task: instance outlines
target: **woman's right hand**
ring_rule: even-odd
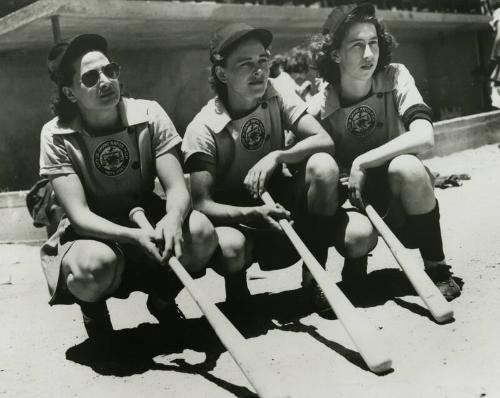
[[[279,220],[284,219],[290,219],[291,213],[278,203],[277,202],[275,206],[271,205],[265,205],[259,206],[255,208],[256,212],[256,220],[259,224],[263,224],[264,226],[274,230],[281,233],[282,231],[281,227],[278,222]]]
[[[159,264],[163,260],[159,249],[156,244],[155,234],[154,231],[150,232],[148,230],[139,228],[134,228],[134,232],[133,239],[136,245],[142,248],[145,252],[151,259],[156,260]]]

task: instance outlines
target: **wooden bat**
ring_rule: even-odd
[[[195,282],[176,257],[172,256],[168,262],[170,267],[183,284],[214,330],[220,340],[255,390],[260,398],[289,398],[289,395],[279,390],[275,381],[271,377],[271,372],[266,370],[258,360],[245,339],[229,320],[225,316],[208,298],[196,285]],[[129,218],[141,228],[154,232],[153,228],[146,217],[143,208],[137,207],[130,211]]]
[[[446,300],[437,287],[425,272],[422,259],[412,253],[406,248],[402,244],[370,204],[365,203],[365,211],[368,217],[387,245],[392,254],[427,307],[435,320],[438,322],[445,322],[453,318],[453,311],[451,305]]]
[[[278,221],[281,227],[301,257],[314,278],[323,292],[333,310],[355,345],[363,359],[371,371],[375,373],[382,373],[391,369],[392,361],[387,355],[383,346],[380,341],[378,332],[362,318],[356,309],[338,287],[333,279],[319,263],[307,247],[287,220],[283,219]],[[265,204],[270,205],[275,205],[274,201],[268,192],[264,192],[261,197]]]

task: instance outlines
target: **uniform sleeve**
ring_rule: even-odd
[[[188,126],[182,142],[182,151],[187,170],[185,171],[189,171],[189,166],[195,159],[199,169],[199,162],[215,165],[216,163],[216,155],[217,157],[215,140],[208,127],[195,119]]]
[[[303,100],[294,92],[290,90],[283,89],[280,85],[274,85],[275,90],[278,92],[283,111],[283,121],[286,129],[291,129],[291,126],[307,111],[307,106]]]
[[[412,122],[417,119],[424,119],[432,122],[432,110],[425,103],[415,84],[415,81],[406,67],[400,64],[398,64],[394,73],[394,96],[399,115],[402,119],[404,125],[407,130]]]
[[[64,144],[64,140],[62,135],[53,134],[45,125],[41,132],[40,153],[40,157],[39,161],[40,165],[40,176],[44,177],[69,174],[75,174],[74,168],[71,162]]]
[[[171,120],[162,107],[156,102],[152,102],[153,105],[149,108],[150,122],[153,127],[152,148],[156,158],[160,157],[182,142],[182,140]]]

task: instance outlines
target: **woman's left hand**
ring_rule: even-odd
[[[362,193],[366,179],[366,171],[362,168],[354,161],[351,168],[348,184],[348,190],[349,200],[352,205],[361,209],[364,209],[364,204],[362,198]]]
[[[178,217],[170,216],[167,213],[157,224],[155,230],[155,237],[157,245],[159,246],[162,257],[162,264],[166,264],[171,256],[182,257],[183,237],[182,227],[183,221]]]
[[[279,164],[278,159],[278,153],[275,151],[269,153],[259,160],[248,172],[245,178],[244,183],[247,189],[254,198],[258,198],[265,190],[265,186],[270,177],[276,168]]]

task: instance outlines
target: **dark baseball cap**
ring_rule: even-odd
[[[96,50],[101,52],[107,55],[108,46],[105,38],[97,34],[83,34],[71,38],[62,40],[53,46],[49,53],[47,60],[47,66],[50,78],[56,83],[59,82],[63,68],[73,61],[81,55],[89,51]]]
[[[238,42],[247,37],[256,37],[264,46],[266,48],[270,45],[273,39],[273,34],[268,30],[261,28],[256,28],[244,23],[234,23],[218,29],[213,35],[210,42],[210,57],[213,62],[217,59],[216,55],[223,56],[225,50],[226,50]]]
[[[348,16],[359,14],[371,16],[375,16],[375,8],[372,4],[368,3],[364,3],[358,4],[354,3],[334,7],[323,26],[323,34],[335,34],[339,27],[344,23]]]

